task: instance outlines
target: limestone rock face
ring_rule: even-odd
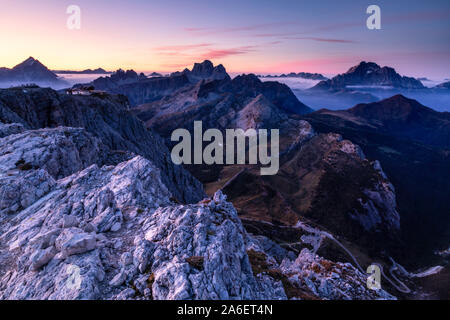
[[[366,286],[367,277],[349,263],[336,263],[325,259],[316,255],[308,249],[303,249],[296,259],[292,261],[287,259],[283,260],[280,267],[283,274],[288,275],[288,280],[294,288],[308,288],[313,295],[322,299],[339,300],[350,300],[357,299],[366,300],[373,299],[392,300],[396,298],[383,290],[371,290]]]
[[[368,292],[365,286],[364,275],[351,265],[328,261],[316,255],[316,250],[305,249],[299,254],[281,247],[266,237],[250,235],[244,228],[235,208],[220,190],[211,197],[198,202],[203,193],[196,180],[181,168],[167,162],[167,152],[161,138],[144,128],[140,122],[126,111],[119,97],[67,97],[48,89],[38,89],[31,93],[0,90],[0,121],[11,124],[0,141],[0,299],[310,299],[394,298],[384,291]],[[395,196],[378,162],[370,164],[357,146],[333,134],[317,136],[305,120],[286,119],[286,129],[294,138],[284,142],[289,155],[302,149],[310,155],[319,155],[317,173],[330,166],[337,168],[354,162],[360,166],[369,166],[375,176],[384,177],[376,187],[368,184],[360,208],[369,207],[351,219],[360,219],[366,211],[374,218],[384,203],[387,207],[380,219],[395,228],[398,222],[388,210],[395,207]],[[250,128],[261,122],[274,120],[275,106],[264,96],[258,95],[247,101],[243,114],[234,116],[230,121],[250,119]],[[282,169],[302,173],[302,162],[292,162],[292,166]],[[243,173],[234,183],[249,182]],[[365,227],[367,220],[355,222]],[[191,203],[181,205],[178,199]],[[275,112],[282,118],[286,114]],[[77,127],[57,126],[63,124]]]
[[[220,190],[214,195],[213,199],[199,205],[170,207],[158,209],[143,225],[146,240],[153,244],[153,258],[159,258],[154,260],[151,268],[154,276],[152,290],[154,299],[280,299],[286,297],[280,282],[268,279],[254,277],[245,248],[249,238],[242,225],[233,206],[226,201]]]
[[[245,249],[249,238],[231,204],[219,192],[212,201],[195,205],[181,206],[170,205],[170,194],[162,182],[158,170],[147,159],[136,157],[114,167],[110,166],[100,167],[94,165],[56,182],[48,174],[46,179],[53,181],[52,190],[25,209],[1,216],[1,249],[2,275],[0,279],[0,299],[117,299],[134,298],[175,299],[277,299],[286,298],[280,281],[261,277],[254,277]]]
[[[59,127],[54,129],[29,130],[22,133],[7,136],[0,140],[0,163],[3,170],[12,170],[16,169],[26,171],[31,169],[40,168],[45,169],[49,174],[55,178],[59,178],[67,176],[82,169],[87,166],[97,162],[107,150],[100,140],[84,130],[85,129]]]
[[[321,263],[321,258],[303,250],[298,257],[265,237],[254,237],[246,232],[233,206],[219,190],[213,197],[192,205],[179,205],[171,202],[171,193],[163,182],[160,170],[148,160],[139,155],[113,166],[79,163],[86,168],[57,180],[44,169],[32,167],[28,170],[8,169],[7,164],[0,167],[3,177],[10,171],[18,181],[23,180],[30,195],[25,201],[4,205],[10,197],[1,199],[3,209],[0,213],[0,299],[241,299],[302,299],[309,298],[340,299],[373,298],[389,299],[394,298],[383,291],[370,294],[364,286],[364,276],[350,265],[334,264],[331,270],[320,272],[312,265]],[[63,136],[66,128],[36,130],[49,136],[59,133]],[[10,154],[22,153],[22,149],[13,149]],[[72,129],[82,136],[82,129]],[[35,131],[27,132],[32,138]]]
[[[16,134],[22,132],[24,129],[23,125],[19,123],[4,124],[0,122],[0,138],[13,134]]]
[[[7,123],[20,123],[27,129],[55,128],[59,126],[83,128],[90,134],[99,139],[103,145],[107,147],[109,154],[100,151],[98,157],[104,156],[100,163],[116,164],[131,158],[133,154],[142,156],[148,159],[165,173],[162,178],[174,197],[184,203],[192,203],[201,200],[204,196],[202,185],[185,170],[181,166],[177,166],[172,163],[169,152],[162,138],[154,132],[145,128],[141,122],[129,113],[127,100],[124,96],[106,95],[101,97],[93,96],[78,96],[59,93],[51,89],[35,88],[27,89],[0,89],[0,122]],[[96,146],[80,145],[79,155],[91,153],[94,155],[97,151]],[[61,155],[51,154],[56,157],[51,161],[65,163],[64,157],[74,158],[74,154],[61,151]],[[84,141],[75,142],[77,138],[74,132],[74,137],[58,138],[64,140],[72,140],[75,145]],[[8,138],[19,144],[21,139],[28,139],[21,136]],[[33,140],[35,144],[44,139],[37,137],[40,133],[33,134]],[[58,178],[67,173],[56,172]],[[80,166],[75,166],[72,172],[80,170]],[[70,160],[69,168],[75,158]],[[51,143],[50,137],[45,143]]]

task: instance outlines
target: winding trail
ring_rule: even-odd
[[[322,242],[324,238],[328,238],[336,244],[350,257],[354,264],[361,273],[366,274],[366,272],[359,263],[355,256],[338,240],[334,236],[327,232],[319,230],[305,224],[300,221],[294,226],[276,226],[270,222],[264,221],[259,221],[248,219],[248,220],[257,222],[281,228],[289,228],[300,229],[314,235],[316,238],[313,245],[313,241],[309,242],[314,246],[314,253],[319,249]],[[395,276],[394,271],[399,270],[397,263],[391,259],[393,264],[389,271],[390,276],[395,280],[395,282],[388,277],[384,272],[383,266],[379,263],[372,263],[380,268],[380,272],[384,279],[392,285],[398,291],[406,294],[411,293],[411,289]],[[300,243],[304,243],[303,239]],[[398,285],[395,283],[397,281]]]

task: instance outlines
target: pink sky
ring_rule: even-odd
[[[0,66],[11,67],[30,56],[35,57],[52,69],[80,69],[101,67],[111,70],[121,68],[142,71],[173,71],[192,66],[194,62],[209,59],[216,64],[222,63],[229,72],[279,73],[304,71],[331,74],[341,73],[363,60],[391,66],[404,75],[450,78],[450,1],[378,1],[382,12],[382,30],[368,30],[365,26],[367,4],[348,0],[338,1],[325,0],[320,2],[286,0],[281,3],[270,1],[200,1],[191,2],[178,0],[152,1],[79,0],[74,2],[55,0],[33,2],[21,0],[0,0],[0,41],[5,44],[0,52]],[[69,30],[66,26],[68,4],[77,4],[81,9],[81,30]]]

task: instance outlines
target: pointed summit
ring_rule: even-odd
[[[13,66],[12,70],[18,70],[20,69],[32,67],[37,68],[44,68],[48,70],[42,63],[30,56],[30,57],[25,60],[14,67]]]
[[[49,69],[38,60],[30,56],[30,57],[25,60],[8,71],[8,75],[9,81],[19,81],[38,82],[45,81],[49,82],[53,81],[57,81],[57,75],[49,70]]]

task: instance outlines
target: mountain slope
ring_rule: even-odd
[[[0,69],[0,82],[7,83],[16,84],[14,85],[21,84],[35,83],[38,84],[55,85],[57,84],[62,85],[66,83],[57,77],[57,75],[51,71],[45,66],[40,62],[32,57],[30,57],[22,62],[11,69],[5,68]]]
[[[132,112],[145,122],[148,127],[154,127],[166,136],[175,129],[181,127],[189,129],[193,126],[194,120],[202,120],[205,128],[209,127],[222,129],[240,127],[248,127],[245,122],[251,121],[250,116],[260,118],[265,124],[272,123],[269,128],[283,127],[283,122],[275,119],[286,119],[286,114],[297,113],[301,114],[313,111],[299,101],[288,87],[277,82],[263,82],[253,75],[242,75],[231,80],[227,79],[221,80],[203,80],[193,85],[187,86],[167,96],[160,100],[133,108]]]
[[[422,105],[415,100],[409,99],[401,95],[397,95],[390,98],[377,102],[366,104],[360,104],[344,111],[337,111],[321,110],[317,113],[324,114],[328,114],[360,122],[384,132],[398,136],[416,140],[428,145],[433,145],[446,147],[450,147],[450,113],[446,112],[438,112]]]
[[[401,96],[396,96],[378,103],[358,105],[348,110],[338,111],[321,110],[302,117],[311,123],[316,130],[323,133],[336,132],[356,143],[360,146],[368,158],[380,160],[384,170],[395,187],[402,228],[402,239],[408,244],[398,254],[408,263],[424,263],[434,260],[433,250],[447,246],[450,239],[448,217],[450,210],[448,199],[450,192],[450,158],[448,134],[449,130],[448,113],[439,113],[423,106],[414,101]],[[412,262],[408,257],[416,250],[422,252],[421,258],[416,257]]]
[[[297,256],[264,237],[254,237],[246,232],[233,206],[219,190],[213,197],[192,205],[178,205],[171,200],[171,193],[163,181],[165,173],[147,159],[134,155],[113,165],[102,166],[98,164],[101,149],[108,149],[99,139],[82,128],[57,127],[26,131],[0,138],[0,299],[5,300],[117,300],[256,299],[396,299],[384,290],[367,290],[365,274],[351,265],[327,260],[317,255],[314,250],[306,247]]]

